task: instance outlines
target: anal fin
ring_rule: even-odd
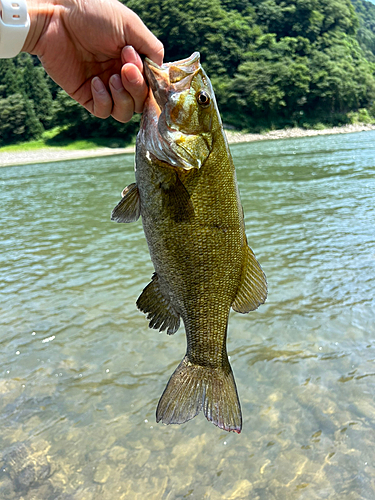
[[[253,252],[249,246],[246,247],[240,287],[239,288],[235,299],[232,305],[233,310],[242,313],[247,313],[258,308],[258,306],[264,303],[267,297],[267,283],[265,275]]]
[[[159,331],[167,330],[168,335],[174,334],[178,329],[180,325],[180,315],[175,310],[169,300],[165,296],[160,289],[157,273],[152,276],[152,280],[145,288],[138,299],[136,304],[139,309],[147,315],[147,317],[150,321],[149,326],[150,328],[159,329]]]
[[[124,223],[128,223],[137,221],[140,215],[140,199],[138,189],[136,183],[132,183],[123,190],[122,194],[123,198],[122,199],[113,210],[111,216],[111,220],[118,222]]]

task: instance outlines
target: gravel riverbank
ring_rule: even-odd
[[[35,150],[31,151],[5,152],[0,152],[0,167],[5,166],[30,164],[34,163],[62,161],[93,157],[131,153],[134,153],[135,147],[132,146],[124,148],[99,148],[87,150],[67,150],[56,148]],[[364,131],[375,130],[375,125],[365,124],[356,124],[319,130],[295,128],[277,130],[262,134],[245,134],[240,132],[230,131],[226,131],[227,137],[230,144],[263,140],[269,140],[295,138],[299,138],[312,136],[336,134],[360,132]]]

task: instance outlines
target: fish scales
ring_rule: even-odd
[[[157,420],[167,424],[184,423],[203,411],[207,419],[224,430],[240,432],[242,427],[242,417],[237,391],[226,348],[228,320],[230,308],[243,313],[256,309],[266,299],[267,287],[265,276],[247,242],[241,205],[234,166],[222,125],[211,84],[200,64],[199,54],[195,53],[189,58],[159,67],[150,61],[145,62],[146,75],[150,86],[137,139],[136,154],[135,183],[124,190],[122,199],[112,212],[112,219],[121,222],[131,222],[141,215],[144,230],[155,272],[152,280],[139,297],[137,307],[146,313],[152,327],[173,334],[178,328],[181,318],[185,326],[187,341],[186,355],[171,377],[158,405]]]

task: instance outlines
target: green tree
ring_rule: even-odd
[[[335,114],[370,106],[374,98],[374,68],[366,59],[356,39],[359,24],[357,16],[350,0],[197,0],[171,2],[150,0],[131,0],[126,4],[134,9],[165,45],[167,61],[186,57],[196,50],[200,50],[203,65],[209,74],[213,83],[220,108],[227,123],[257,128],[270,125],[298,124],[326,113],[326,121],[330,121]]]
[[[12,59],[0,59],[0,97],[6,98],[13,94],[21,91],[17,77],[16,68]]]
[[[266,0],[260,1],[256,0],[252,0],[257,17],[256,22],[266,28],[269,33],[276,33],[278,38],[287,36],[290,37],[302,36],[306,37],[311,41],[315,41],[322,33],[336,29],[354,35],[358,26],[358,21],[350,0]]]
[[[255,39],[260,33],[259,28],[254,25],[254,18],[251,10],[247,9],[241,13],[236,10],[225,10],[220,0],[177,0],[172,3],[168,0],[146,0],[142,2],[138,0],[129,0],[126,5],[136,11],[153,32],[159,37],[165,46],[166,60],[176,60],[186,58],[196,51],[201,52],[201,61],[210,75],[226,75],[233,76],[238,66],[243,60],[243,56],[249,43]]]
[[[140,115],[135,115],[131,121],[127,123],[121,123],[111,118],[104,120],[97,118],[92,115],[73,99],[64,91],[60,89],[53,104],[54,110],[54,126],[65,127],[60,136],[60,140],[68,138],[74,139],[79,138],[88,138],[92,137],[98,139],[111,137],[116,138],[120,138],[128,142],[132,140],[136,134],[139,127]]]
[[[345,121],[351,112],[366,108],[375,116],[375,6],[364,0],[177,0],[173,2],[165,0],[124,0],[127,6],[135,10],[149,27],[164,43],[167,61],[186,58],[196,51],[201,52],[201,61],[213,83],[220,109],[226,122],[244,128],[259,129],[272,126],[299,125],[320,121],[331,123]],[[91,115],[62,91],[45,74],[37,58],[22,54],[13,60],[0,60],[0,100],[2,141],[22,139],[40,134],[41,127],[60,126],[64,128],[62,135],[69,138],[109,137],[132,138],[138,129],[139,115],[126,125],[112,119],[100,120]]]
[[[35,65],[32,56],[25,54],[20,54],[17,59],[19,59],[19,73],[21,77],[21,88],[27,97],[33,102],[36,116],[45,128],[49,128],[52,119],[53,109],[53,104],[52,95],[48,85],[46,75],[44,69],[39,65]]]
[[[29,140],[39,137],[43,131],[43,127],[36,116],[33,102],[26,95],[22,87],[22,76],[13,59],[0,59],[0,144],[6,144],[12,142]]]
[[[309,91],[311,77],[306,56],[299,56],[297,52],[300,47],[308,45],[308,39],[284,38],[277,42],[276,34],[267,34],[258,38],[255,44],[250,47],[251,51],[246,54],[246,61],[240,65],[234,78],[230,81],[227,89],[229,98],[227,102],[223,105],[223,109],[226,121],[236,124],[239,120],[253,128],[261,128],[269,123],[279,126],[283,124],[293,124],[306,103],[306,95]]]
[[[370,106],[375,97],[375,81],[373,75],[374,66],[365,59],[356,40],[341,33],[324,37],[321,50],[315,50],[312,54],[310,65],[312,78],[310,106],[311,112],[318,109],[332,112],[347,112],[354,109]]]
[[[365,0],[351,0],[357,14],[359,22],[359,28],[357,34],[357,38],[366,56],[370,61],[375,62],[375,5]]]
[[[42,129],[40,122],[36,118],[31,104],[29,100],[25,100],[23,94],[15,93],[17,94],[12,94],[5,98],[0,98],[0,146],[14,142],[31,140],[40,136]]]

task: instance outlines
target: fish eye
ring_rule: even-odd
[[[197,101],[200,106],[205,107],[209,106],[211,99],[208,93],[204,91],[202,91],[198,93],[196,97]]]

